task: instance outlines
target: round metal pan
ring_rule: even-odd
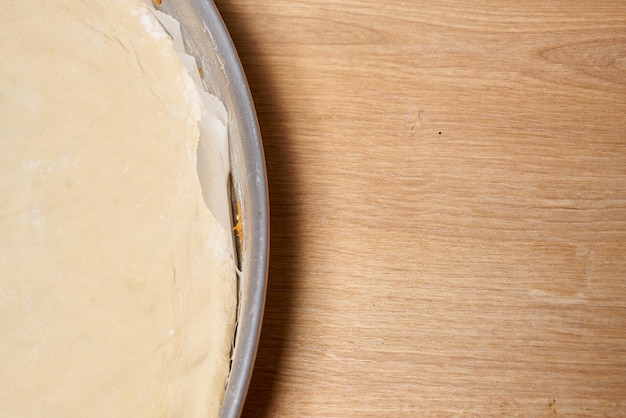
[[[238,322],[234,343],[231,371],[221,412],[220,418],[234,418],[240,416],[251,377],[259,339],[264,307],[268,266],[269,240],[269,211],[266,172],[260,132],[252,99],[238,55],[222,19],[214,3],[210,0],[164,0],[159,8],[180,21],[187,52],[196,58],[208,91],[216,95],[223,103],[227,109],[232,178],[232,208],[241,207],[242,239],[237,247],[238,264],[240,268]]]

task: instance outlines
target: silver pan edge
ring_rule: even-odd
[[[239,295],[238,322],[233,351],[231,369],[220,418],[238,418],[241,414],[251,378],[260,336],[265,301],[269,256],[269,208],[267,178],[261,137],[252,97],[239,57],[224,23],[215,4],[210,0],[164,0],[160,9],[180,21],[187,52],[195,57],[202,71],[207,90],[216,95],[224,104],[228,112],[229,143],[231,159],[233,208],[240,202],[242,211],[243,245],[238,247],[238,263],[242,273],[239,279]]]

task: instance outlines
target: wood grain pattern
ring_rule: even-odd
[[[626,4],[622,1],[471,1],[267,0],[218,0],[218,5],[242,58],[255,99],[265,143],[271,202],[271,269],[263,337],[244,416],[473,416],[626,416],[626,74]]]

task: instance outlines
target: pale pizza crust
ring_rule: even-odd
[[[235,272],[228,236],[206,208],[196,173],[196,152],[202,104],[163,30],[140,0],[5,0],[0,18],[0,324],[0,417],[205,417],[218,415],[227,377],[236,306]]]

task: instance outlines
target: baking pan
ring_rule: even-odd
[[[218,10],[212,1],[192,0],[164,0],[158,9],[176,18],[180,22],[187,53],[195,57],[202,74],[206,89],[220,99],[226,108],[228,115],[229,145],[231,165],[231,195],[235,221],[239,207],[242,230],[241,236],[236,237],[238,264],[240,270],[238,318],[232,358],[231,370],[220,418],[240,417],[251,377],[259,339],[264,307],[268,266],[269,242],[269,211],[266,172],[260,132],[250,91],[238,55]]]

